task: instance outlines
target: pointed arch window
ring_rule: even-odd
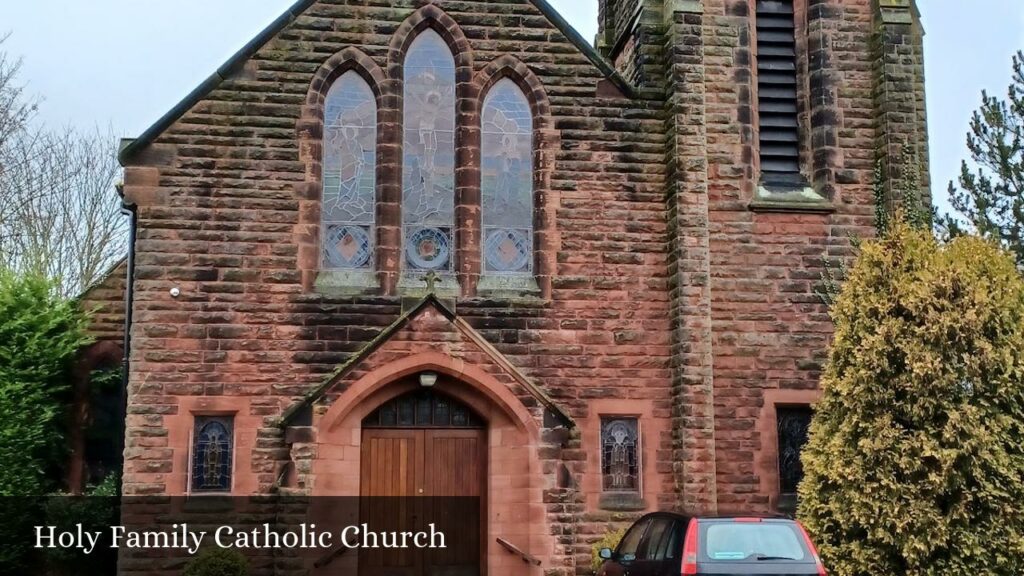
[[[426,29],[415,38],[409,47],[404,64],[402,213],[404,268],[408,270],[431,270],[443,272],[452,270],[454,251],[455,128],[456,106],[454,58],[446,42],[433,29]]]
[[[326,95],[324,110],[323,154],[322,241],[322,265],[324,269],[345,270],[371,269],[373,265],[374,242],[377,132],[377,108],[374,93],[365,80],[355,71],[347,71],[335,81]]]
[[[233,418],[229,416],[199,416],[195,418],[193,434],[191,477],[191,487],[193,492],[227,492],[231,491],[233,460]]]
[[[496,275],[527,275],[533,272],[533,119],[529,102],[519,86],[510,78],[502,78],[490,89],[484,101],[481,116],[481,168],[483,273]]]
[[[418,389],[388,401],[364,418],[362,425],[365,428],[392,428],[415,427],[459,428],[484,428],[484,421],[468,406],[456,399],[430,389]]]

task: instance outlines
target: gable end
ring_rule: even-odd
[[[124,140],[117,158],[123,167],[129,165],[137,153],[144,149],[191,109],[217,88],[289,24],[294,21],[318,0],[299,0],[232,56],[212,74],[137,138]],[[560,32],[586,56],[605,77],[623,94],[631,98],[638,96],[638,90],[616,71],[612,65],[592,46],[545,0],[529,0],[547,19]]]

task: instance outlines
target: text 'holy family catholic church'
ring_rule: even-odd
[[[128,495],[263,494],[480,497],[481,515],[473,574],[589,574],[591,545],[615,521],[658,509],[711,513],[791,511],[801,473],[799,459],[832,328],[816,292],[824,262],[851,255],[850,238],[873,235],[875,166],[888,193],[911,160],[928,182],[921,26],[914,0],[596,0],[601,20],[595,47],[579,36],[545,0],[301,0],[152,127],[122,147],[125,201],[134,209],[134,242],[127,263],[130,331],[124,489]],[[84,297],[97,306],[97,358],[122,352],[117,303],[125,279],[115,274]]]

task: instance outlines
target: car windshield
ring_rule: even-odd
[[[799,536],[793,526],[787,523],[752,522],[748,523],[717,523],[709,525],[705,533],[705,553],[711,561],[759,561],[792,560],[801,561],[805,559],[806,553]]]

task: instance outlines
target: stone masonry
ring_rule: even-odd
[[[875,165],[882,161],[887,186],[899,169],[897,152],[910,145],[928,169],[920,23],[912,0],[796,0],[802,170],[815,201],[759,194],[754,0],[599,0],[601,23],[595,50],[586,45],[543,0],[301,0],[155,126],[122,150],[125,201],[137,210],[124,484],[126,494],[185,494],[188,490],[189,439],[196,414],[235,415],[235,493],[358,494],[358,418],[401,390],[404,377],[429,368],[462,382],[450,392],[488,417],[490,437],[487,561],[491,574],[588,574],[590,544],[612,526],[656,508],[703,512],[765,512],[779,509],[775,407],[813,404],[832,326],[816,292],[824,262],[851,256],[850,238],[873,235]],[[457,69],[456,220],[458,293],[439,297],[400,284],[402,60],[411,38],[429,26],[452,48]],[[371,81],[378,105],[377,288],[346,295],[318,290],[323,96],[337,75],[351,68]],[[525,298],[479,293],[480,99],[503,76],[526,88],[534,115],[535,273],[539,293]],[[611,505],[601,491],[600,417],[607,414],[635,415],[641,420],[641,494],[631,506]],[[503,536],[542,563],[529,566],[494,542]]]

